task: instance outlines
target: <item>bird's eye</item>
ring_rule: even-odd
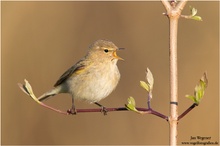
[[[105,51],[106,53],[110,51],[108,49],[104,49],[104,53]]]

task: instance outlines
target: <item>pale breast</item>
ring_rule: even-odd
[[[91,66],[91,68],[82,73],[77,75],[70,78],[66,83],[69,84],[69,93],[71,93],[75,99],[81,99],[86,100],[90,102],[97,102],[106,97],[115,89],[118,83],[120,78],[120,74],[117,66],[115,62],[111,64],[105,65],[97,69],[95,66]]]

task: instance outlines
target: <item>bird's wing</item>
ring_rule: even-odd
[[[55,84],[54,87],[55,87],[61,84],[68,78],[73,75],[73,74],[83,70],[84,68],[85,70],[85,62],[81,61],[78,62],[73,66],[67,70],[67,71],[63,73],[59,79]]]

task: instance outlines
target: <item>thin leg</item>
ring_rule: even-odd
[[[72,105],[71,109],[70,109],[66,111],[70,114],[72,114],[76,115],[77,114],[77,110],[75,108],[74,102],[74,98],[72,98]]]
[[[101,107],[101,113],[102,111],[104,115],[107,115],[108,110],[106,109],[107,108],[97,102],[93,102],[100,107]]]

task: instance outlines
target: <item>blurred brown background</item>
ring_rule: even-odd
[[[169,126],[167,122],[157,117],[150,115],[140,115],[130,112],[111,112],[106,116],[100,113],[85,113],[74,116],[65,116],[46,109],[38,105],[18,88],[17,83],[27,79],[31,84],[36,95],[40,95],[44,92],[52,88],[54,83],[64,71],[70,67],[85,54],[89,45],[94,41],[101,38],[112,40],[117,46],[127,48],[118,54],[126,60],[118,62],[118,64],[122,77],[118,86],[114,92],[100,103],[108,107],[123,107],[129,96],[134,96],[138,107],[146,107],[146,93],[139,85],[139,80],[145,80],[145,70],[148,66],[154,75],[155,81],[152,104],[154,109],[167,115],[169,114],[169,83],[168,20],[162,13],[166,11],[161,2],[2,2],[2,91],[1,95],[2,135],[2,144],[71,144],[98,144],[102,145],[113,144],[141,144],[145,145],[160,144],[169,144]],[[219,100],[218,96],[219,88],[218,80],[219,30],[219,2],[188,2],[182,14],[189,14],[189,5],[193,6],[198,9],[198,15],[202,16],[203,21],[199,22],[191,20],[180,19],[179,24],[178,44],[179,86],[179,115],[193,103],[184,96],[187,94],[193,94],[194,88],[204,71],[208,72],[209,85],[201,104],[180,121],[178,127],[178,143],[190,141],[191,136],[211,137],[212,142],[218,141],[219,117]],[[62,110],[67,110],[71,105],[71,97],[66,94],[61,94],[45,102]],[[98,108],[94,106],[84,102],[77,101],[75,105],[79,108]]]

